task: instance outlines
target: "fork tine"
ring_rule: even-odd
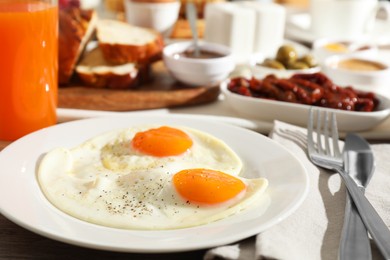
[[[331,153],[329,137],[330,137],[329,132],[329,114],[328,112],[324,112],[325,116],[324,117],[324,125],[323,130],[325,146],[325,154],[330,155]]]
[[[341,156],[341,154],[338,141],[339,139],[338,129],[337,124],[336,117],[334,113],[331,114],[332,126],[331,124],[332,135],[333,147],[334,155],[337,157]]]
[[[321,110],[316,110],[317,118],[316,128],[317,138],[317,152],[321,154],[324,154],[325,150],[324,152],[322,141],[322,129],[321,131],[322,125],[322,115],[320,111]]]
[[[307,138],[308,152],[310,153],[314,152],[314,147],[313,130],[313,120],[314,122],[313,116],[314,112],[312,107],[310,107],[309,114],[308,125]]]

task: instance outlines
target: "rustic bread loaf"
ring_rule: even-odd
[[[101,49],[105,59],[110,62],[116,64],[122,64],[134,62],[148,64],[157,60],[161,59],[162,50],[164,45],[162,35],[158,32],[151,29],[134,26],[124,22],[113,20],[100,20],[97,24],[97,38]]]
[[[91,38],[96,27],[97,19],[97,13],[93,10],[82,10],[79,8],[67,8],[59,10],[59,72],[58,77],[59,84],[67,84],[73,74],[76,65],[87,43]]]
[[[88,86],[98,88],[105,88],[120,89],[133,88],[146,78],[148,68],[145,64],[141,68],[135,63],[128,63],[120,65],[113,64],[105,60],[100,48],[97,47],[91,51],[86,53],[76,68],[76,72],[80,79]]]

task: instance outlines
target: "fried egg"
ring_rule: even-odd
[[[242,168],[242,163],[238,156],[222,141],[206,133],[186,127],[150,126],[141,126],[112,131],[89,140],[73,149],[57,148],[45,155],[38,168],[38,182],[46,198],[55,206],[69,215],[88,222],[109,227],[128,229],[151,230],[172,229],[188,227],[209,223],[237,213],[256,204],[269,183],[264,178],[248,179],[237,176]]]
[[[102,166],[119,174],[124,174],[130,171],[139,170],[147,170],[153,168],[164,168],[168,171],[176,172],[182,169],[189,168],[200,168],[204,167],[225,172],[234,175],[238,175],[242,168],[242,162],[235,152],[224,142],[206,133],[191,128],[181,127],[153,126],[139,126],[126,129],[110,132],[87,142],[81,146],[82,153],[85,154],[85,148],[94,153],[99,152]]]

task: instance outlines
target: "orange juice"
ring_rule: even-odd
[[[58,7],[50,1],[38,0],[0,0],[0,140],[15,140],[22,136],[34,131],[56,123],[57,90],[58,50]]]

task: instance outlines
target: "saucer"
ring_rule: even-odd
[[[310,44],[311,44],[318,38],[310,31],[310,27],[311,19],[310,14],[304,12],[302,13],[298,13],[292,14],[287,17],[286,23],[285,34],[286,38],[293,40]],[[356,39],[350,39],[353,40],[366,40],[378,45],[390,43],[390,29],[389,22],[381,19],[377,19],[373,31],[363,36]]]

